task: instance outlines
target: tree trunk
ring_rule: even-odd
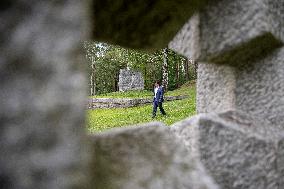
[[[194,66],[195,74],[194,72],[195,76],[194,79],[197,79],[197,75],[198,65],[197,61],[193,60],[194,64]]]
[[[164,87],[165,91],[169,90],[168,89],[168,48],[165,48],[163,51],[163,79],[162,84]]]
[[[189,60],[187,57],[184,61],[185,75],[186,81],[189,81],[190,78],[189,73]]]
[[[176,75],[175,73],[176,79],[176,88],[180,87],[179,86],[179,74],[180,76],[179,67],[179,61],[177,61],[176,64]]]
[[[197,70],[198,66],[197,61],[191,60],[190,59],[190,63],[192,66],[193,70],[193,74],[192,79],[197,79]]]
[[[115,75],[114,83],[115,81],[114,86],[114,91],[119,91],[119,85],[118,87],[119,79],[119,73],[118,71]]]
[[[90,81],[91,89],[90,93],[91,91],[91,96],[94,96],[96,93],[96,85],[95,78],[96,80],[95,73],[95,64],[94,57],[92,57],[91,60],[91,72]]]

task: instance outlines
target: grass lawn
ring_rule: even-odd
[[[163,117],[158,111],[156,119],[151,119],[152,113],[152,105],[148,105],[136,107],[128,108],[102,109],[91,110],[87,110],[87,119],[88,129],[91,133],[101,131],[117,127],[121,127],[129,125],[154,121],[159,121],[163,122],[167,125],[170,125],[176,122],[185,118],[196,114],[195,103],[196,94],[195,85],[189,84],[174,91],[167,92],[166,96],[185,95],[189,95],[189,98],[183,100],[179,100],[167,102],[166,101],[163,105],[167,115]],[[128,96],[124,94],[124,98],[132,98]],[[145,97],[146,96],[142,96],[138,98]],[[107,94],[105,97],[109,97]]]
[[[151,98],[153,97],[153,93],[152,91],[142,90],[141,91],[137,91],[119,92],[115,92],[104,94],[94,96],[90,96],[90,98],[94,97],[95,98]],[[182,95],[186,95],[190,94],[190,91],[187,89],[190,89],[194,87],[195,85],[195,81],[190,81],[192,82],[189,82],[180,87],[180,88],[173,91],[169,91],[165,93],[165,96],[173,96]]]
[[[119,92],[115,92],[104,94],[93,96],[90,97],[101,98],[151,98],[152,96],[152,92],[150,91],[144,90],[140,90],[142,91],[135,91]]]

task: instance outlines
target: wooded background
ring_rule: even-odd
[[[174,90],[186,82],[192,80],[196,80],[196,70],[197,66],[196,63],[182,56],[167,48],[159,50],[153,53],[142,52],[135,50],[131,50],[104,43],[92,42],[84,42],[84,48],[86,51],[86,56],[88,61],[89,79],[89,95],[94,95],[118,91],[119,73],[120,69],[128,68],[132,70],[139,71],[142,73],[145,81],[145,90],[152,90],[153,84],[156,80],[160,80],[166,89],[167,90]]]

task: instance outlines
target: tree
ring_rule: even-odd
[[[162,80],[162,84],[164,87],[165,91],[167,91],[168,87],[168,80],[169,82],[168,73],[168,48],[164,48],[163,53],[163,72],[162,76],[163,76]]]
[[[191,60],[187,61],[189,62],[189,66],[191,74],[190,72],[190,77],[191,75],[190,80],[194,80],[197,79],[197,68],[198,66],[197,61]]]
[[[91,63],[92,61],[91,65],[91,69],[90,82],[90,86],[91,84],[90,89],[91,89],[90,93],[93,97],[96,93],[96,80],[95,82],[96,78],[95,69],[95,64],[94,57],[91,57]]]
[[[194,79],[197,79],[197,75],[198,65],[197,61],[193,60],[192,60],[194,67]]]
[[[180,81],[179,83],[180,77],[180,72],[179,68],[180,70],[179,65],[179,61],[177,61],[176,64],[176,75],[175,73],[176,79],[176,87],[177,89],[180,85]]]
[[[84,46],[86,50],[86,54],[89,64],[89,73],[90,95],[99,94],[117,91],[118,89],[119,75],[120,69],[126,68],[139,71],[143,74],[144,80],[144,85],[146,90],[152,90],[154,81],[161,80],[166,90],[174,90],[188,80],[192,78],[193,67],[189,64],[185,65],[186,59],[182,56],[177,54],[173,51],[167,48],[151,53],[142,52],[135,50],[125,49],[118,46],[115,46],[104,43],[90,42],[85,42]]]
[[[185,58],[184,62],[183,60],[185,72],[185,77],[186,81],[189,81],[190,80],[189,69],[189,59],[187,58]]]
[[[84,41],[84,47],[86,51],[86,57],[88,61],[89,59],[90,65],[89,67],[91,68],[90,71],[89,76],[90,74],[90,95],[92,95],[92,96],[96,94],[96,68],[95,64],[96,60],[98,60],[101,55],[102,57],[102,50],[103,49],[99,50],[100,46],[99,46],[95,43],[86,41],[85,43]],[[103,47],[102,45],[101,47]]]

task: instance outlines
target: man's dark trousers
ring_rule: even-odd
[[[166,115],[166,114],[163,108],[162,103],[163,102],[158,102],[154,100],[153,105],[153,117],[152,115],[153,119],[156,115],[157,110],[158,106],[162,115]]]

